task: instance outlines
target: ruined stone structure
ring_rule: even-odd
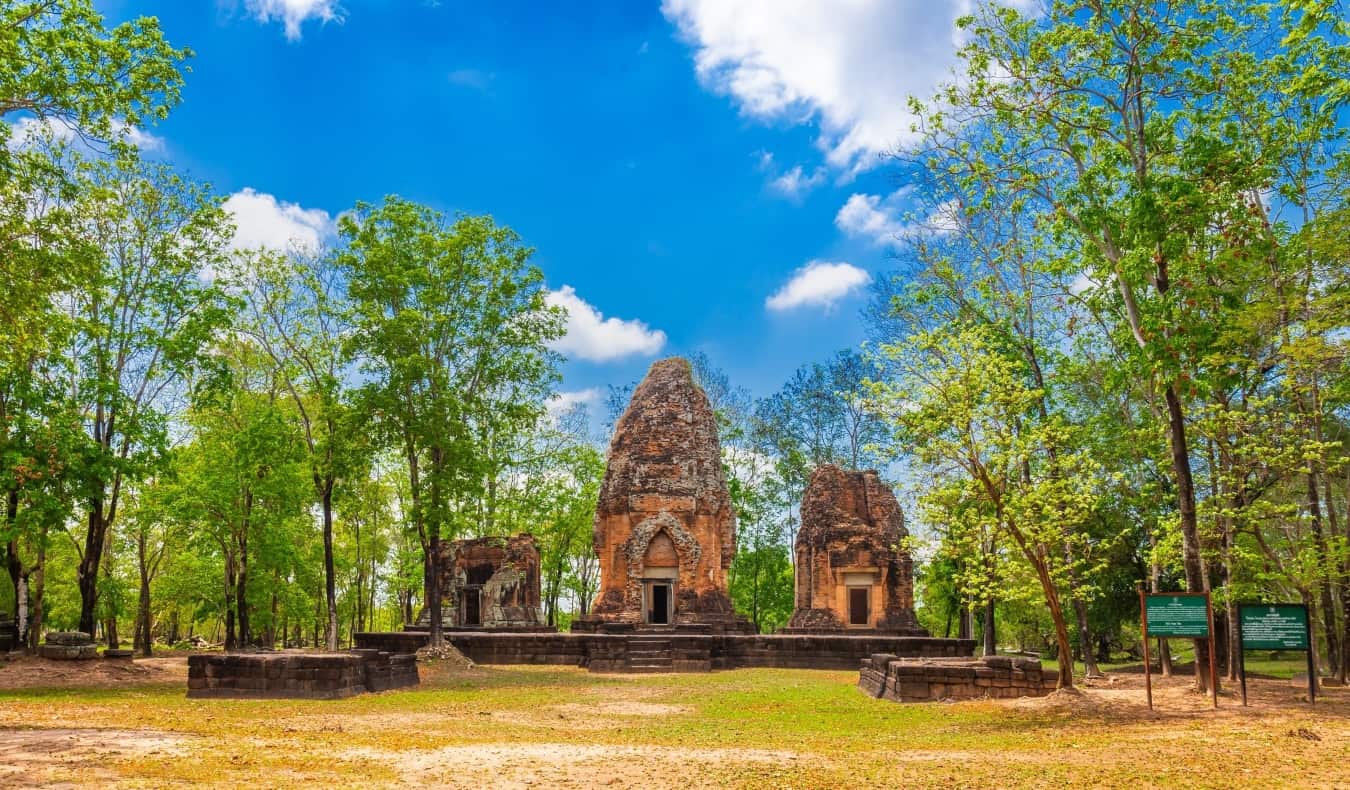
[[[726,574],[735,553],[734,516],[722,468],[714,413],[704,392],[694,381],[690,364],[682,358],[658,360],[634,393],[628,408],[616,425],[595,517],[593,546],[600,563],[600,587],[591,614],[573,623],[573,630],[590,631],[629,627],[665,627],[703,629],[720,632],[750,630],[747,621],[734,613],[726,588]]]
[[[19,638],[19,630],[16,622],[11,618],[0,613],[0,655],[18,649],[20,643]]]
[[[814,471],[801,505],[801,524],[795,545],[795,611],[784,633],[866,632],[927,637],[914,615],[912,561],[901,541],[907,536],[900,507],[891,489],[883,483],[875,471],[847,471],[833,465],[824,465]]]
[[[907,702],[985,698],[1010,698],[1047,695],[1055,689],[1058,681],[1058,671],[1043,669],[1038,659],[1004,656],[989,656],[982,658],[900,658],[893,654],[875,654],[862,661],[858,685],[859,689],[870,696],[901,702]]]
[[[512,537],[490,537],[441,543],[437,565],[442,599],[442,622],[445,629],[479,629],[536,630],[542,627],[539,554],[532,535],[522,534]],[[419,627],[426,628],[430,626],[430,611],[425,606],[416,622]]]
[[[45,636],[44,643],[38,646],[38,653],[41,657],[60,660],[78,660],[95,659],[99,657],[97,645],[90,635],[84,632],[73,631],[69,632],[48,632]]]
[[[597,672],[701,671],[752,667],[857,670],[862,660],[878,653],[943,660],[969,658],[977,646],[974,640],[898,636],[870,633],[845,633],[796,635],[699,632],[696,628],[669,632],[636,629],[626,633],[521,633],[480,631],[451,631],[445,640],[477,664],[542,664],[581,666]],[[415,652],[426,645],[426,632],[359,632],[354,635],[357,646],[393,653]]]
[[[380,691],[418,685],[420,681],[415,655],[391,653],[373,649],[358,649],[343,653],[302,653],[198,654],[189,656],[188,698],[274,698],[339,699],[370,691]]]

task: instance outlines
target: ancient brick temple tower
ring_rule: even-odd
[[[591,613],[572,624],[575,631],[670,627],[721,632],[750,630],[747,621],[733,612],[726,585],[726,574],[735,553],[734,515],[722,470],[715,418],[706,395],[694,381],[689,363],[680,357],[657,361],[634,393],[628,408],[615,427],[595,518],[592,544],[600,562],[600,587]]]
[[[795,610],[785,633],[855,632],[929,636],[917,623],[913,608],[912,561],[902,542],[907,535],[900,508],[892,490],[882,482],[875,471],[847,471],[833,465],[824,465],[814,471],[801,505],[801,525],[795,545]]]

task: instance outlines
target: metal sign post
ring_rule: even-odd
[[[1147,699],[1149,711],[1153,710],[1151,687],[1151,659],[1149,649],[1147,609],[1143,587],[1143,583],[1137,583],[1137,591],[1139,596],[1141,613],[1141,632],[1143,647]]]
[[[1243,687],[1244,705],[1246,701],[1245,652],[1248,649],[1269,650],[1301,650],[1306,653],[1308,662],[1309,702],[1315,704],[1317,679],[1312,639],[1311,622],[1306,605],[1301,603],[1281,604],[1239,604],[1238,609],[1240,636],[1240,647],[1243,653],[1239,661]]]
[[[1213,706],[1217,709],[1217,678],[1212,607],[1210,593],[1144,593],[1141,582],[1137,586],[1141,601],[1141,628],[1145,646],[1146,678],[1150,709],[1152,709],[1151,688],[1151,670],[1149,666],[1147,642],[1150,637],[1174,637],[1208,640],[1210,687]]]

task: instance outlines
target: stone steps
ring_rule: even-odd
[[[627,639],[625,666],[626,671],[638,673],[674,672],[674,657],[670,639],[651,636],[635,636]]]

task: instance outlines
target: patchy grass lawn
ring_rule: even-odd
[[[1036,700],[903,705],[871,699],[855,690],[856,672],[745,670],[685,675],[596,676],[574,668],[424,666],[421,688],[328,702],[188,700],[184,682],[161,671],[80,688],[76,679],[60,678],[61,687],[8,688],[5,674],[18,675],[15,664],[0,666],[0,785],[78,784],[156,786],[188,784],[287,787],[298,785],[436,785],[494,787],[888,786],[903,783],[945,786],[1119,787],[1128,784],[1174,787],[1350,787],[1350,692],[1335,687],[1312,708],[1286,680],[1254,681],[1253,707],[1245,709],[1228,691],[1216,713],[1179,678],[1155,686],[1156,713],[1145,710],[1141,676],[1119,674],[1079,695]]]

